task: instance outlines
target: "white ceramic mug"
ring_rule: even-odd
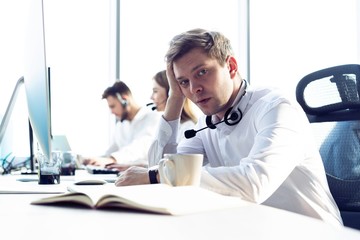
[[[160,160],[159,165],[159,170],[158,168],[161,183],[165,183],[172,186],[184,186],[188,185],[199,186],[200,184],[201,172],[203,161],[203,154],[165,154],[163,159]]]

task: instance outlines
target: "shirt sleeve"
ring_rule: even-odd
[[[189,120],[188,121],[182,122],[179,127],[179,133],[177,137],[177,140],[178,144],[181,140],[185,139],[185,135],[184,135],[186,131],[194,128],[195,124],[193,121]]]
[[[171,121],[167,121],[162,117],[161,117],[157,135],[156,139],[153,141],[149,149],[148,156],[148,161],[149,167],[153,166],[158,164],[159,160],[162,158],[164,153],[176,153],[177,143],[176,138],[177,140],[178,131],[180,120],[180,119],[175,120]]]
[[[116,143],[115,142],[114,140],[113,142],[109,148],[108,148],[103,156],[104,157],[109,157],[111,154],[112,153],[116,151],[117,151],[118,148]]]
[[[133,163],[148,164],[147,158],[147,154],[155,135],[156,131],[156,127],[153,127],[158,125],[159,121],[159,116],[155,114],[148,114],[142,122],[141,128],[136,129],[134,136],[132,141],[127,144],[123,146],[119,147],[118,151],[111,153],[111,156],[115,158],[118,163]]]
[[[115,126],[113,133],[112,131],[110,146],[106,149],[105,153],[100,156],[102,157],[110,157],[112,153],[117,151],[118,150],[118,146],[116,142],[116,134],[117,130],[119,127],[119,123],[118,121],[116,122],[114,128]]]

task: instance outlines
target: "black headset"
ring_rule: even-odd
[[[241,121],[243,114],[239,107],[238,109],[237,107],[237,113],[236,111],[232,111],[234,107],[230,107],[226,112],[224,116],[224,120],[220,121],[216,123],[212,123],[212,115],[208,116],[206,116],[206,120],[205,121],[207,126],[198,130],[192,129],[188,130],[184,132],[185,138],[189,139],[195,136],[197,132],[201,131],[208,128],[212,129],[216,129],[216,125],[221,124],[219,123],[225,122],[226,125],[230,126],[238,124]]]
[[[216,123],[212,123],[212,115],[206,117],[205,121],[207,126],[197,130],[193,129],[188,130],[184,132],[185,138],[189,139],[195,136],[197,132],[201,131],[208,128],[212,129],[216,129],[216,125],[225,122],[226,125],[231,126],[238,124],[241,120],[243,116],[243,114],[239,107],[237,108],[237,112],[233,111],[233,107],[231,107],[225,112],[224,116],[224,120],[220,121]],[[244,92],[239,99],[239,103],[240,102],[242,98],[246,93],[247,85],[247,81],[243,79],[244,85],[245,83]]]

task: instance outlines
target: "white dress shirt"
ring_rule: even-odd
[[[294,212],[323,220],[334,225],[342,225],[340,213],[328,187],[322,160],[312,135],[310,125],[303,111],[296,101],[289,98],[275,89],[259,88],[257,89],[247,89],[246,94],[241,98],[240,93],[233,105],[234,109],[239,108],[243,114],[242,120],[236,125],[229,126],[224,123],[217,124],[214,130],[208,128],[197,133],[195,137],[181,141],[178,146],[176,139],[178,120],[167,122],[161,118],[157,140],[153,142],[149,152],[149,166],[156,165],[164,153],[199,153],[204,154],[204,164],[200,186],[225,195],[238,196],[245,200],[278,208]],[[205,115],[199,119],[196,129],[205,127]],[[221,121],[212,116],[213,123]],[[242,96],[244,86],[240,91]]]
[[[150,146],[153,141],[157,131],[157,129],[161,115],[155,111],[150,111],[152,110],[143,106],[136,115],[132,121],[125,120],[121,122],[117,122],[114,133],[113,138],[113,142],[107,151],[105,155],[114,157],[117,161],[117,163],[135,163],[146,164],[148,163],[147,156],[148,151]]]

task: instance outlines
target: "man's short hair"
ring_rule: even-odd
[[[226,62],[227,57],[234,54],[232,47],[229,40],[224,35],[219,32],[211,31],[206,30],[197,28],[177,35],[171,40],[170,45],[165,57],[166,61],[168,65],[172,65],[174,61],[175,61],[190,51],[195,48],[199,48],[204,50],[210,57],[216,59],[222,67]]]
[[[117,93],[121,95],[123,94],[130,95],[131,95],[131,92],[129,88],[124,82],[120,81],[116,81],[114,84],[106,89],[105,90],[102,95],[102,98],[105,99],[110,96],[112,96],[116,97],[116,95]]]

